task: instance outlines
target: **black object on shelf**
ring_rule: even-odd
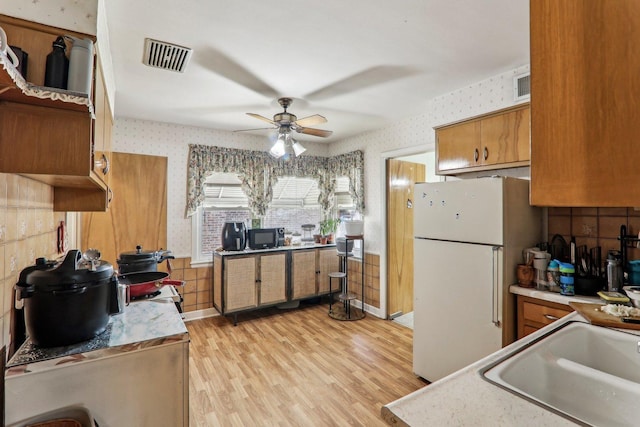
[[[627,249],[629,244],[633,243],[637,244],[640,240],[639,236],[627,235],[627,229],[625,225],[621,225],[620,230],[620,234],[617,239],[620,240],[620,259],[623,271],[623,272],[627,272],[627,265],[628,261]]]
[[[66,55],[66,45],[64,41],[64,37],[60,36],[53,42],[53,48],[52,52],[48,54],[46,59],[45,80],[44,84],[48,87],[67,89],[68,72],[69,66],[69,61]]]
[[[15,46],[8,46],[14,53],[18,59],[19,62],[17,68],[18,71],[26,81],[27,77],[28,53],[24,51],[19,47]]]

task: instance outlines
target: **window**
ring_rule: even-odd
[[[248,200],[242,189],[240,180],[234,173],[214,173],[205,180],[204,189],[205,200],[192,217],[192,264],[211,262],[213,252],[221,245],[221,231],[225,222],[244,222],[250,227],[252,216],[248,206]],[[283,227],[289,231],[302,233],[301,224],[318,224],[322,217],[322,211],[318,199],[319,192],[316,180],[311,178],[280,177],[274,187],[272,202],[262,221],[262,228]],[[354,215],[354,203],[348,192],[349,183],[347,177],[339,177],[336,184],[335,199],[336,215],[343,219]]]

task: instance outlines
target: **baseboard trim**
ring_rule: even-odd
[[[195,320],[218,316],[220,315],[218,311],[214,308],[208,308],[204,309],[198,310],[182,313],[183,320],[186,322],[190,321]]]
[[[182,313],[182,317],[185,322],[212,317],[220,316],[219,312],[214,308],[208,308],[206,309],[196,310]],[[381,311],[379,308],[369,305],[365,303],[365,312],[373,315],[379,318],[383,318]],[[362,306],[360,300],[355,300],[351,305],[357,308],[361,308]]]

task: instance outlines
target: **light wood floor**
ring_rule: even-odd
[[[344,322],[328,318],[327,304],[303,305],[299,309],[258,311],[240,316],[236,328],[229,318],[217,317],[187,322],[190,335],[190,426],[386,426],[379,413],[383,405],[427,385],[412,373],[412,329],[370,315],[359,321]]]

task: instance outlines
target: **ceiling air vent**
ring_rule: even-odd
[[[530,98],[530,73],[525,73],[514,77],[514,101],[526,100]]]
[[[163,69],[179,72],[184,72],[192,53],[192,49],[161,41],[145,38],[145,48],[142,62],[146,65]]]

